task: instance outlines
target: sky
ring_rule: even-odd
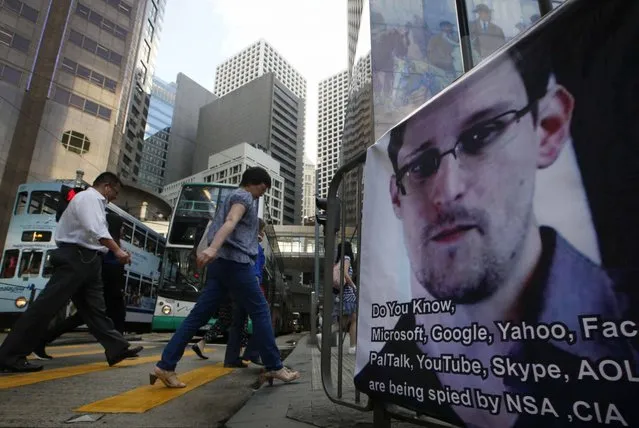
[[[213,92],[216,66],[262,37],[269,42],[307,81],[305,154],[311,161],[316,162],[317,118],[317,89],[319,81],[345,69],[347,65],[347,0],[167,0],[155,71],[155,75],[168,82],[174,82],[180,71]]]

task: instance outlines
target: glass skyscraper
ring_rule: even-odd
[[[161,190],[164,184],[164,179],[168,149],[169,137],[175,104],[176,88],[176,83],[168,83],[159,78],[154,76],[152,85],[148,117],[144,137],[144,142],[140,166],[139,183],[157,192]]]

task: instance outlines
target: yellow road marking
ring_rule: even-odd
[[[37,383],[86,374],[108,370],[110,368],[106,362],[92,363],[46,370],[46,368],[42,371],[38,372],[12,375],[0,377],[0,389],[5,389],[29,385]],[[152,362],[156,362],[160,359],[160,354],[155,355],[125,360],[117,364],[114,368],[135,366]],[[184,356],[190,356],[196,354],[191,350],[184,352]]]
[[[46,351],[55,358],[60,358],[77,356],[90,355],[100,354],[104,353],[104,350],[101,346],[99,349],[95,349],[91,350],[74,352],[62,352]],[[152,349],[158,346],[145,346],[145,349]],[[28,359],[32,360],[36,360],[38,359],[29,355]]]
[[[214,365],[208,365],[179,375],[180,380],[188,385],[184,388],[168,388],[158,379],[155,385],[150,385],[139,387],[121,394],[88,404],[74,410],[78,412],[109,413],[143,413],[187,393],[192,390],[227,374],[235,370],[230,368],[224,368],[222,362]]]

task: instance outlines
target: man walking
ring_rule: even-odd
[[[112,320],[115,329],[122,334],[124,334],[126,311],[124,299],[125,276],[124,266],[116,257],[112,250],[110,250],[104,257],[102,268],[103,291],[107,316]],[[52,342],[64,334],[71,331],[85,323],[83,317],[78,310],[74,315],[63,320],[52,326],[33,353],[38,359],[45,360],[53,359],[53,357],[47,354],[45,348],[47,344]],[[115,242],[120,243],[120,239],[122,226],[122,219],[117,213],[109,212],[106,216],[109,233]]]
[[[136,356],[143,348],[141,346],[130,348],[128,343],[119,332],[114,329],[113,322],[106,316],[101,271],[104,254],[110,249],[121,264],[130,263],[130,255],[121,249],[109,233],[105,215],[106,204],[116,199],[122,183],[114,173],[104,172],[97,177],[90,188],[74,197],[62,215],[55,232],[55,240],[58,247],[52,254],[51,259],[54,270],[52,277],[38,297],[18,320],[0,348],[0,370],[12,372],[30,372],[42,370],[42,366],[32,364],[25,359],[38,345],[46,333],[49,322],[58,311],[71,299],[92,333],[104,348],[108,364],[112,366],[127,358]]]

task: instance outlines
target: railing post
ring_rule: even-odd
[[[542,17],[546,15],[552,11],[553,9],[552,1],[550,0],[538,0],[539,7],[540,11],[540,14]]]
[[[391,428],[391,419],[389,413],[387,412],[383,402],[375,401],[373,403],[373,428]]]
[[[311,291],[310,296],[310,336],[307,343],[311,345],[317,345],[317,299],[315,291]]]

